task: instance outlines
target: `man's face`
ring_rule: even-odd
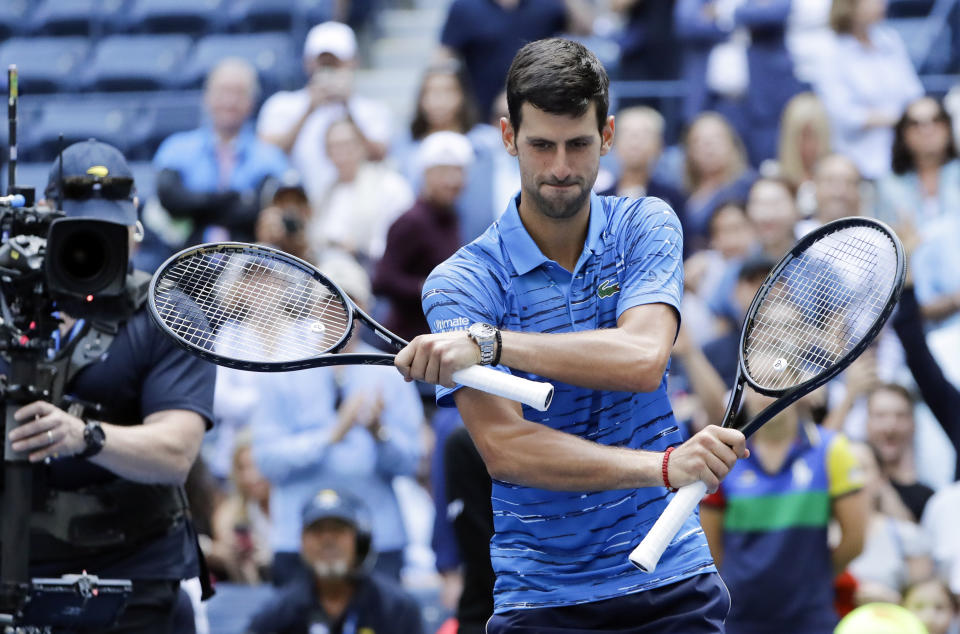
[[[883,464],[892,464],[897,462],[912,445],[915,426],[913,416],[912,405],[899,393],[888,390],[879,390],[870,396],[867,405],[867,439],[877,452]]]
[[[791,240],[797,218],[793,199],[789,191],[776,182],[764,181],[754,186],[750,193],[747,205],[747,214],[756,232],[758,239],[763,246],[776,246],[782,242]]]
[[[617,116],[617,141],[615,147],[616,154],[625,168],[640,168],[649,170],[660,155],[662,148],[662,141],[660,133],[654,123],[646,116],[634,113],[629,116]]]
[[[579,117],[549,114],[527,103],[523,103],[521,110],[522,124],[517,132],[507,119],[501,119],[502,141],[510,154],[517,157],[521,174],[522,197],[531,208],[550,218],[562,219],[574,216],[588,204],[589,196],[599,171],[599,158],[608,152],[613,141],[613,118],[609,116],[601,134],[598,130],[594,103]]]
[[[428,168],[424,173],[423,190],[423,197],[432,204],[442,208],[452,208],[463,189],[465,182],[465,169],[459,166],[449,165],[439,165]]]
[[[215,129],[233,131],[238,130],[251,114],[253,106],[252,88],[248,77],[240,73],[220,72],[210,80],[205,93],[205,102]]]
[[[352,525],[343,520],[335,518],[327,518],[316,521],[302,530],[301,554],[318,578],[344,578],[356,565],[356,531]]]
[[[859,215],[860,211],[860,176],[855,166],[848,159],[838,156],[832,156],[824,159],[822,164],[818,168],[814,177],[817,205],[817,215],[822,222],[829,222],[843,217]]]

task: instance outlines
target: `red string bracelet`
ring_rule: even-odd
[[[668,447],[664,453],[662,464],[662,476],[665,487],[671,492],[675,492],[679,490],[671,486],[668,475],[668,465],[670,454],[676,447]]]

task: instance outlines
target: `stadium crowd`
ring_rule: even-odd
[[[875,344],[843,374],[750,439],[751,453],[704,503],[700,514],[714,556],[732,596],[729,632],[773,632],[768,623],[828,602],[836,609],[818,616],[829,624],[865,603],[894,603],[913,611],[931,634],[960,633],[960,274],[960,79],[950,95],[926,93],[902,37],[886,23],[884,0],[452,0],[431,62],[422,71],[412,118],[399,124],[387,105],[356,93],[354,77],[368,41],[343,22],[325,21],[309,30],[301,50],[306,81],[301,87],[262,95],[257,68],[242,58],[223,58],[208,73],[203,88],[204,124],[166,138],[153,158],[157,189],[137,265],[150,271],[181,246],[231,239],[271,244],[316,264],[385,326],[407,339],[430,331],[421,309],[421,289],[429,272],[497,219],[519,188],[520,171],[500,139],[505,70],[523,42],[562,35],[617,53],[603,58],[617,81],[685,81],[681,108],[651,95],[618,96],[613,153],[604,158],[595,190],[602,195],[662,198],[674,209],[684,229],[685,274],[682,322],[669,371],[671,401],[688,434],[720,421],[736,372],[740,324],[754,294],[777,260],[808,230],[844,216],[865,215],[884,220],[898,232],[909,255],[909,279],[897,312]],[[435,407],[433,387],[405,383],[393,368],[349,366],[266,376],[218,367],[213,421],[187,485],[194,518],[215,583],[258,585],[264,598],[250,611],[249,632],[308,632],[306,618],[326,620],[336,632],[355,631],[358,604],[365,615],[383,611],[375,632],[445,631],[480,632],[492,610],[490,481],[455,411]],[[334,581],[346,566],[377,580],[353,596]],[[348,20],[364,34],[373,10],[360,2]],[[198,632],[217,630],[197,603]],[[310,614],[311,598],[316,591],[323,614]],[[303,582],[304,559],[319,582]],[[356,339],[355,350],[379,345]],[[413,595],[422,614],[410,613]]]

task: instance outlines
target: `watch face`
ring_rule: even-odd
[[[469,329],[470,334],[480,337],[493,337],[495,330],[491,325],[478,322],[471,325]]]

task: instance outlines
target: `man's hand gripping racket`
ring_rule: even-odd
[[[778,399],[739,429],[746,437],[798,399],[825,384],[853,362],[875,338],[890,315],[900,295],[905,277],[904,251],[896,234],[880,221],[853,216],[829,223],[803,237],[770,273],[748,309],[741,333],[737,379],[721,427],[731,427],[738,412],[744,387]],[[706,493],[708,485],[698,482],[681,487],[653,527],[629,556],[630,561],[644,572],[652,572],[667,547]]]
[[[155,272],[149,289],[148,311],[162,331],[187,350],[218,365],[252,371],[285,371],[331,365],[356,364],[393,365],[395,354],[339,353],[352,335],[355,321],[362,321],[393,348],[401,351],[408,343],[376,322],[351,300],[337,284],[307,262],[273,248],[243,243],[216,243],[188,248],[172,256]],[[453,373],[454,382],[520,402],[544,412],[550,405],[554,386],[475,365]]]

